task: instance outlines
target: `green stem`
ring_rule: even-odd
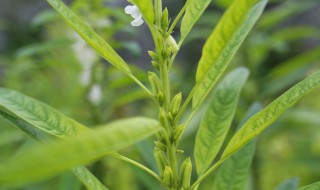
[[[183,7],[180,11],[171,25],[168,31],[169,36],[173,31],[173,30],[180,19],[184,13],[187,7],[188,3],[186,2]]]
[[[163,63],[160,63],[160,78],[162,83],[164,96],[165,100],[164,107],[165,111],[168,112],[170,108],[170,85],[168,71],[167,65],[164,61]]]
[[[161,180],[159,176],[151,170],[145,166],[131,159],[121,155],[118,153],[111,153],[110,155],[114,157],[124,161],[133,165],[139,168],[148,173],[160,182],[161,182]]]
[[[222,160],[220,160],[217,162],[209,169],[197,179],[197,180],[190,188],[190,190],[195,190],[195,189],[205,178],[211,174],[211,172],[212,172],[225,161],[226,158]]]

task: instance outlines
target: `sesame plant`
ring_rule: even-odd
[[[0,113],[4,118],[35,139],[40,141],[39,145],[26,148],[21,154],[2,161],[0,168],[0,186],[18,187],[56,175],[66,170],[70,170],[83,184],[87,189],[96,190],[104,190],[108,189],[85,165],[100,159],[105,156],[111,156],[129,163],[145,172],[157,180],[163,189],[178,190],[191,190],[202,189],[201,183],[221,166],[215,176],[214,183],[210,189],[244,189],[247,176],[255,146],[255,138],[269,126],[283,113],[291,107],[300,99],[314,89],[320,86],[320,72],[314,73],[291,88],[263,109],[254,104],[250,109],[230,141],[225,139],[233,121],[241,90],[249,74],[248,69],[241,67],[223,75],[230,62],[250,31],[261,15],[268,0],[235,0],[226,11],[205,43],[195,76],[195,84],[189,94],[184,95],[180,92],[173,92],[169,73],[179,51],[192,28],[209,4],[210,0],[188,0],[179,13],[174,19],[170,17],[168,8],[163,8],[161,0],[132,0],[123,12],[133,16],[132,26],[136,27],[145,23],[149,28],[155,47],[149,53],[155,71],[148,71],[149,85],[145,84],[137,78],[135,73],[124,60],[118,55],[114,49],[78,17],[61,0],[47,0],[51,5],[83,39],[107,61],[121,71],[141,88],[154,104],[158,114],[158,118],[150,118],[141,116],[119,119],[92,129],[85,126],[42,103],[10,89],[0,88]],[[153,135],[155,139],[154,148],[154,158],[157,163],[157,171],[152,170],[147,166],[119,153],[119,150],[134,144]],[[182,137],[192,120],[204,106],[205,99],[210,99],[208,103],[196,136],[193,156],[186,155],[180,147],[183,142]],[[180,36],[178,43],[171,35],[175,27],[181,21]],[[304,190],[320,189],[320,182],[299,189]]]

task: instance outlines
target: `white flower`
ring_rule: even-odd
[[[131,23],[132,26],[138,26],[142,25],[144,21],[142,19],[142,15],[139,9],[136,5],[129,5],[124,8],[126,9],[124,9],[126,14],[130,14],[134,19]]]
[[[100,85],[98,84],[94,84],[91,88],[89,94],[88,93],[88,98],[91,103],[95,105],[97,105],[101,102],[102,98],[102,89]]]

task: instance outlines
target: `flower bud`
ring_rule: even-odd
[[[172,139],[173,143],[174,143],[178,142],[181,138],[183,134],[184,130],[184,124],[182,124],[179,126],[174,130]]]
[[[158,100],[159,105],[162,105],[164,100],[164,96],[162,92],[159,92],[156,96],[157,102]]]
[[[188,158],[182,163],[179,174],[179,181],[180,187],[185,188],[183,189],[187,189],[191,186],[190,185],[192,170],[192,165],[191,160],[192,159]]]
[[[152,88],[153,94],[154,95],[156,96],[158,93],[162,91],[161,88],[161,84],[159,79],[156,73],[152,72],[148,72],[148,78]]]
[[[160,123],[165,129],[169,134],[170,131],[170,126],[167,118],[166,115],[165,111],[162,109],[161,108],[159,115],[159,119]]]
[[[183,154],[185,152],[182,150],[176,150],[175,152],[179,154]]]
[[[172,170],[169,166],[165,166],[163,180],[163,185],[167,187],[171,187],[173,183],[173,174]]]
[[[182,94],[181,92],[177,94],[176,94],[173,99],[171,103],[171,111],[174,116],[177,115],[180,109],[180,106],[182,98]]]
[[[166,147],[163,143],[156,141],[154,141],[156,148],[162,150],[162,151],[166,151]]]
[[[164,175],[165,166],[169,165],[168,164],[168,162],[166,156],[164,152],[158,149],[155,149],[154,151],[154,155],[156,160],[159,171],[160,178],[161,177],[165,176]]]
[[[167,39],[166,41],[173,52],[177,52],[179,49],[179,47],[174,38],[170,35]]]
[[[168,10],[169,9],[165,8],[162,14],[161,21],[161,26],[164,31],[166,31],[168,29],[169,23],[169,15]]]
[[[167,115],[168,118],[171,123],[172,123],[174,119],[172,113],[170,111]]]
[[[152,64],[154,68],[158,70],[159,68],[159,63],[155,61],[151,61]]]
[[[148,51],[149,56],[154,60],[159,60],[158,54],[152,51]]]

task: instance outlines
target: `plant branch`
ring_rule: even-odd
[[[139,168],[148,173],[160,182],[161,182],[161,180],[159,176],[154,172],[150,169],[143,165],[131,159],[121,155],[118,153],[114,152],[110,154],[112,156],[126,162],[131,164]]]

